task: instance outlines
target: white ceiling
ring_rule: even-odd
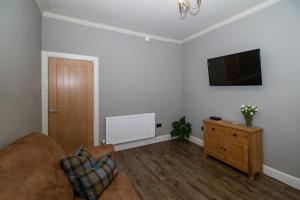
[[[198,15],[194,16],[188,15],[185,19],[181,19],[178,8],[177,0],[36,0],[42,13],[45,11],[74,16],[95,22],[132,30],[168,38],[177,40],[181,40],[193,34],[217,23],[227,18],[252,7],[270,0],[202,0],[201,10]]]

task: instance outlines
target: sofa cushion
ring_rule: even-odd
[[[111,155],[105,155],[98,161],[97,162],[92,169],[85,170],[85,171],[81,173],[79,177],[79,181],[83,191],[84,191],[87,200],[97,200],[98,198],[104,190],[110,183],[117,174],[118,172],[116,164],[112,158]]]
[[[80,196],[81,197],[86,197],[84,192],[81,187],[79,183],[79,176],[84,170],[91,169],[96,163],[96,161],[90,153],[82,147],[81,147],[72,155],[66,156],[62,159],[60,163],[65,173],[73,187],[75,194]]]
[[[125,174],[123,172],[119,172],[112,182],[105,190],[98,199],[99,200],[140,200],[140,198]],[[79,197],[75,197],[75,199],[73,200],[83,200],[83,199]]]
[[[37,133],[33,133],[18,140],[0,152],[0,199],[18,200],[20,199],[41,200],[39,199],[48,200],[53,200],[57,199],[66,200],[72,200],[74,197],[72,188],[59,164],[61,158],[65,153],[59,145],[47,136]]]
[[[91,165],[95,165],[96,164],[96,160],[88,150],[84,148],[83,144],[75,153],[75,154],[80,156],[84,156],[93,164]]]

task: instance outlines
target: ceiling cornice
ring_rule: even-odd
[[[267,1],[257,5],[238,13],[219,22],[215,24],[201,30],[181,40],[181,43],[184,43],[199,37],[208,33],[215,30],[225,26],[241,19],[253,14],[257,12],[273,5],[281,1],[282,0],[271,0]]]
[[[87,26],[99,29],[117,32],[125,34],[132,35],[145,38],[146,37],[148,37],[154,40],[178,44],[182,44],[180,40],[172,39],[155,35],[145,33],[131,30],[109,25],[95,22],[77,17],[69,16],[69,15],[54,13],[56,12],[45,11],[42,16],[62,21],[69,22],[73,23]]]
[[[273,5],[281,1],[282,0],[269,0],[238,13],[223,20],[217,23],[207,27],[191,35],[180,40],[155,35],[122,28],[115,26],[99,23],[88,20],[82,18],[64,14],[60,14],[55,12],[47,11],[43,12],[42,16],[45,17],[54,19],[67,22],[83,25],[99,29],[111,31],[140,37],[144,38],[148,37],[154,40],[178,44],[182,44],[189,41],[204,35],[215,30],[225,26],[246,17],[257,12]]]

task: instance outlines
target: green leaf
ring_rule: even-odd
[[[185,124],[185,116],[180,119],[180,124]]]
[[[191,134],[191,126],[193,126],[189,123],[186,123],[186,119],[187,118],[183,117],[178,121],[174,121],[172,124],[173,131],[172,129],[171,133],[171,137],[179,137],[177,138],[182,139],[189,138]]]

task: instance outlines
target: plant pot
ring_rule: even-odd
[[[245,122],[247,127],[252,127],[253,117],[254,116],[248,116],[244,115]]]

